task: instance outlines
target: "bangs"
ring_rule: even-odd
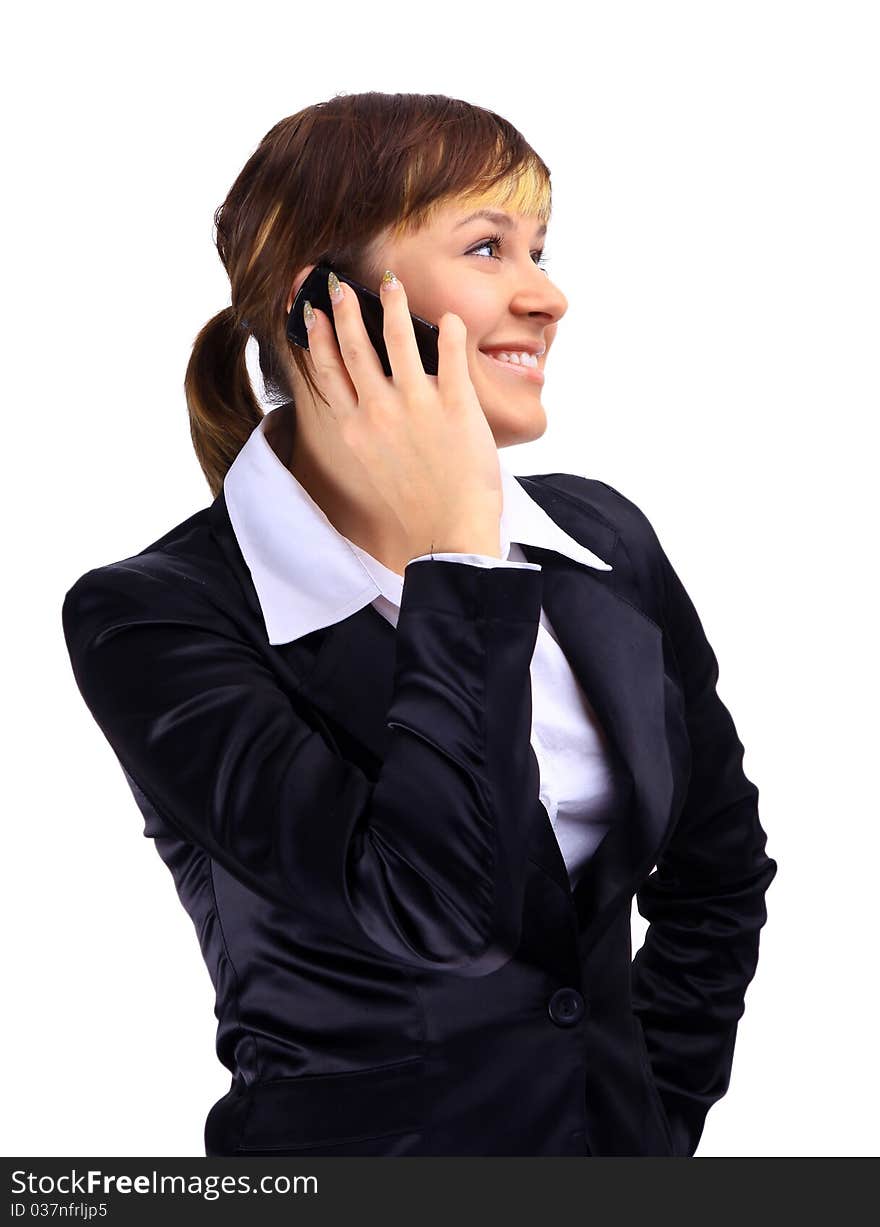
[[[510,175],[492,187],[479,192],[463,195],[459,198],[463,207],[471,208],[494,207],[521,213],[548,224],[551,213],[551,191],[549,179],[537,166],[526,164],[519,173]]]
[[[549,171],[541,159],[526,145],[515,152],[497,135],[487,153],[485,146],[461,148],[460,137],[445,149],[443,141],[438,141],[429,154],[415,150],[403,177],[400,219],[392,229],[393,236],[398,238],[411,233],[432,221],[441,208],[454,204],[469,209],[492,207],[520,213],[546,223],[550,221],[552,196]]]

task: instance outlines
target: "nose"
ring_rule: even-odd
[[[558,321],[568,309],[568,300],[559,288],[550,279],[546,271],[530,259],[531,271],[517,278],[517,286],[512,307],[515,312],[523,314],[540,314],[545,315],[554,322]]]

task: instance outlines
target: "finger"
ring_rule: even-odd
[[[388,383],[378,355],[368,335],[356,294],[350,287],[339,281],[331,273],[328,283],[339,348],[346,368],[356,390],[359,402],[367,400],[387,399]],[[334,282],[338,289],[339,297],[334,297]]]
[[[438,342],[438,387],[444,402],[450,405],[469,404],[473,401],[474,391],[467,360],[467,328],[460,316],[446,311],[438,322],[439,329]]]
[[[323,311],[313,307],[313,323],[308,329],[309,349],[305,351],[311,362],[316,383],[329,402],[335,416],[343,416],[357,408],[358,400],[357,391],[346,368],[330,320]]]
[[[399,279],[387,269],[380,284],[380,297],[383,309],[383,335],[395,384],[399,387],[405,399],[411,403],[413,396],[425,387],[426,375],[417,344],[412,317],[410,313],[406,291]]]

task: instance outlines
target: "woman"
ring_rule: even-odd
[[[775,873],[733,721],[716,694],[717,664],[693,607],[641,510],[605,483],[568,473],[513,478],[497,450],[543,434],[542,375],[567,300],[541,267],[550,203],[549,170],[511,125],[495,114],[444,96],[366,94],[314,105],[272,127],[243,169],[215,218],[233,302],[197,335],[185,382],[194,445],[215,501],[138,553],[84,574],[65,595],[63,626],[78,686],[118,759],[194,924],[217,992],[218,1054],[233,1079],[206,1119],[206,1155],[694,1155],[709,1107],[726,1092],[745,991],[756,969],[766,890]],[[384,376],[353,295],[343,289],[332,306],[339,342],[323,312],[311,311],[308,351],[285,341],[286,316],[303,278],[322,260],[381,293],[392,378]],[[439,323],[439,372],[428,377],[416,351],[409,311]],[[265,416],[248,379],[244,348],[253,335],[272,411]],[[633,895],[650,928],[633,961],[630,918]]]

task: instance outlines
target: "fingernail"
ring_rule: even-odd
[[[389,289],[395,289],[399,287],[399,282],[395,274],[391,270],[386,269],[383,275],[380,288]]]
[[[335,303],[342,301],[343,293],[341,285],[335,272],[330,272],[328,278],[328,289],[331,300]]]
[[[305,326],[307,330],[311,330],[315,322],[315,314],[309,300],[305,300],[303,307],[303,314]]]

